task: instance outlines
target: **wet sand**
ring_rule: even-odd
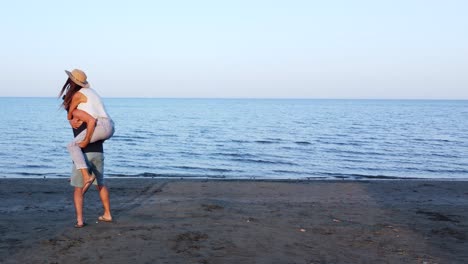
[[[258,263],[468,263],[468,182],[397,180],[393,181],[236,181],[136,179],[108,179],[114,216],[114,223],[96,223],[102,210],[97,191],[92,189],[87,193],[84,212],[88,226],[77,230],[73,227],[75,220],[71,188],[66,179],[0,179],[0,263]]]

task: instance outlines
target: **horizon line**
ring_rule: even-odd
[[[468,98],[455,99],[453,98],[349,98],[317,97],[259,97],[143,97],[137,96],[133,97],[115,96],[102,96],[103,98],[114,99],[191,99],[198,100],[196,99],[204,100],[208,99],[219,100],[230,100],[228,99],[237,100],[404,100],[427,101],[467,101]],[[0,96],[0,98],[54,98],[59,99],[58,97],[52,96]]]

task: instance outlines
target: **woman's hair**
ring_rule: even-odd
[[[75,93],[79,91],[82,87],[79,85],[75,83],[69,78],[68,78],[63,87],[58,97],[60,98],[62,96],[63,101],[61,105],[65,110],[68,110],[69,107],[73,97]]]

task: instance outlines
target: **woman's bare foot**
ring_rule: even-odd
[[[83,168],[85,169],[80,169],[81,173],[82,173],[83,179],[84,184],[82,194],[84,195],[87,191],[96,178],[94,175],[92,177],[89,173],[87,168]]]
[[[88,178],[89,179],[84,182],[84,184],[82,194],[84,195],[88,190],[96,178],[95,176],[92,176]]]

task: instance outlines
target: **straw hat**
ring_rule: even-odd
[[[65,70],[66,73],[73,82],[85,88],[89,88],[89,83],[87,82],[87,78],[86,74],[82,71],[78,69],[75,69],[71,72]]]

